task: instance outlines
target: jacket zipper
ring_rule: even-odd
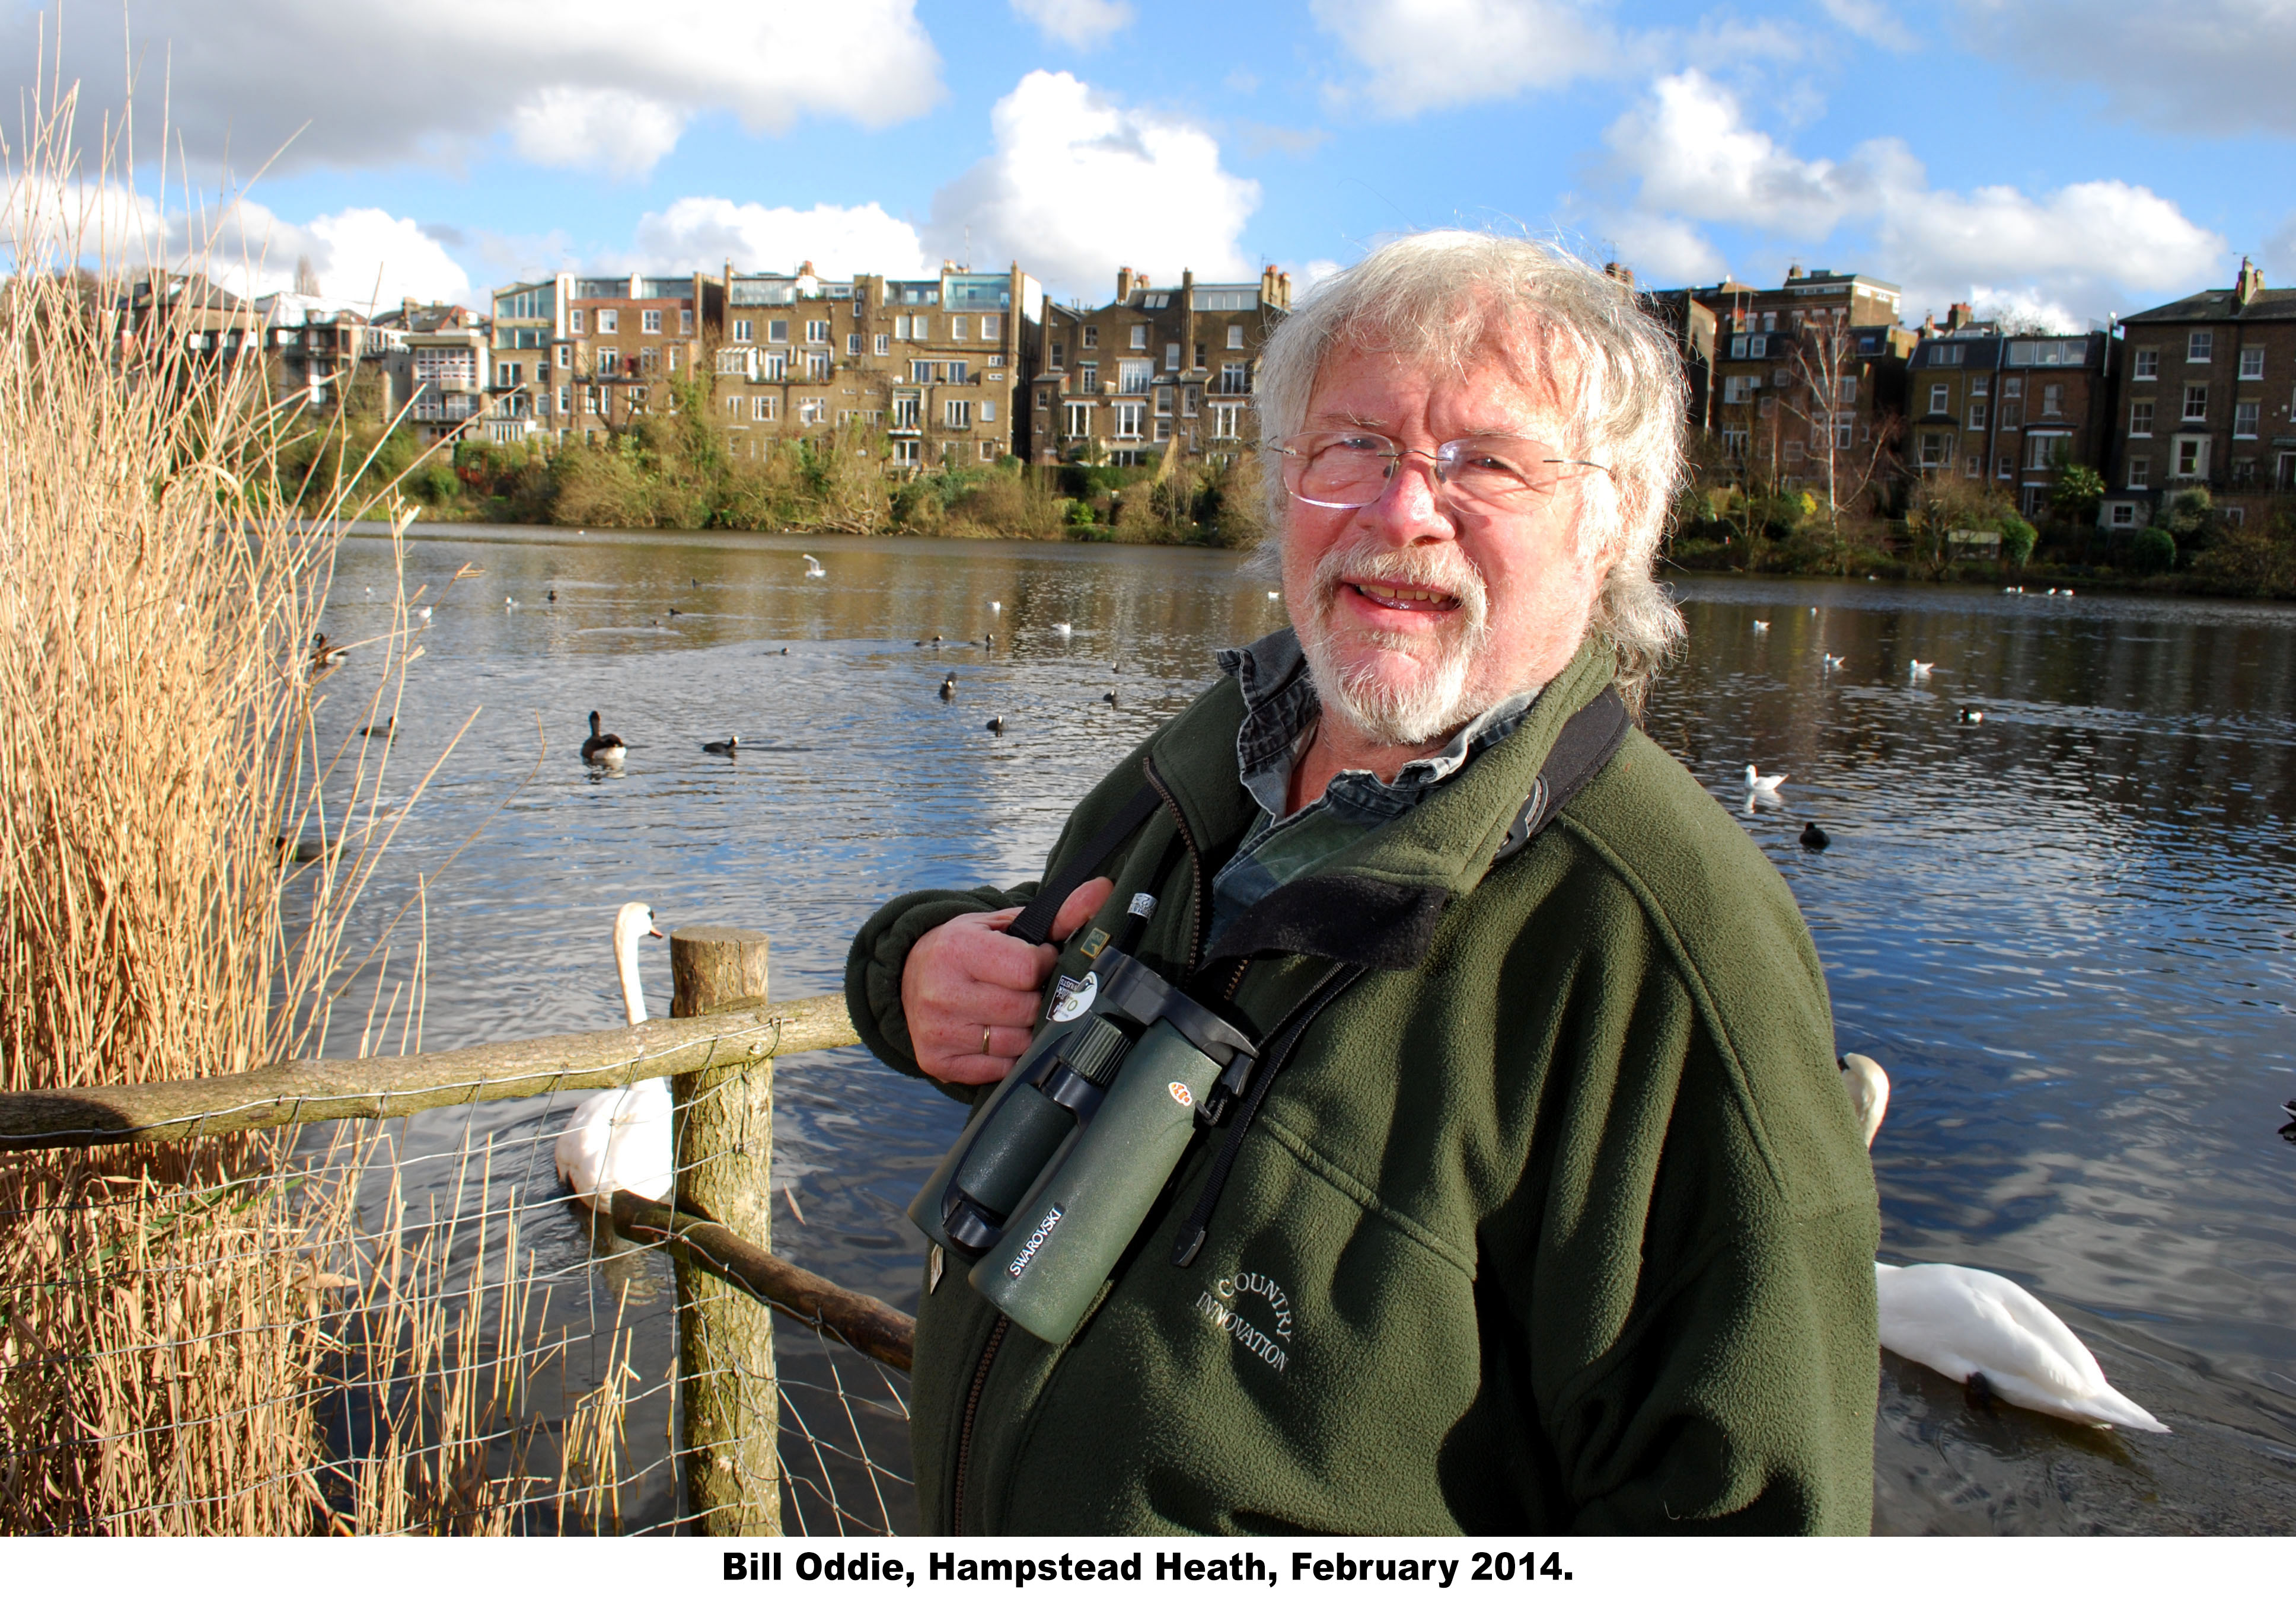
[[[953,1480],[950,1524],[952,1536],[963,1536],[963,1504],[976,1416],[988,1374],[1010,1324],[1009,1318],[1000,1314],[986,1342],[973,1374],[963,1418]]]
[[[950,1526],[953,1536],[962,1536],[964,1499],[977,1412],[987,1377],[1011,1322],[1000,1314],[984,1346],[973,1374],[961,1424],[952,1488]],[[1201,853],[1180,807],[1155,770],[1152,758],[1144,758],[1144,773],[1174,818],[1190,860],[1193,894],[1190,944],[1185,970],[1193,973],[1204,935],[1205,898]],[[1232,996],[1250,962],[1240,962],[1228,990]]]

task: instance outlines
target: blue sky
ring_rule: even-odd
[[[138,147],[154,152],[163,85],[184,168],[234,274],[254,287],[282,283],[308,254],[331,296],[439,296],[479,304],[490,285],[554,269],[785,269],[809,257],[829,274],[1020,261],[1062,299],[1106,299],[1119,264],[1173,280],[1254,276],[1269,261],[1307,282],[1395,232],[1447,224],[1528,229],[1628,261],[1646,282],[1776,281],[1790,264],[1867,271],[1905,285],[1909,319],[1956,299],[2072,327],[2227,281],[2245,253],[2276,283],[2296,283],[2296,0],[1808,0],[1705,6],[1544,0],[1313,0],[1265,4],[1129,0],[845,0],[804,5],[580,0],[128,0],[127,51],[115,7],[65,14],[62,71],[82,85],[82,129],[120,105],[127,60],[137,62]],[[9,0],[6,47],[28,86],[43,17],[54,51],[54,12]],[[181,176],[169,186],[168,238],[187,236]],[[159,168],[145,160],[137,187],[156,196]]]

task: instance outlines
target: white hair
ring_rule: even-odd
[[[1526,381],[1550,384],[1570,419],[1566,448],[1610,470],[1588,476],[1581,545],[1611,564],[1590,613],[1589,629],[1611,647],[1620,691],[1638,712],[1650,683],[1679,646],[1685,630],[1679,612],[1652,574],[1658,546],[1683,466],[1685,385],[1675,342],[1637,302],[1630,285],[1565,251],[1531,240],[1463,231],[1439,231],[1395,240],[1317,285],[1275,330],[1263,351],[1255,389],[1262,449],[1271,449],[1301,429],[1316,381],[1328,357],[1341,350],[1396,355],[1433,368],[1463,373],[1480,357],[1495,351],[1521,368]],[[1284,528],[1289,498],[1273,462],[1264,476],[1271,529]]]

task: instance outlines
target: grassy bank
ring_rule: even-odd
[[[1124,468],[1083,464],[1037,467],[1007,456],[992,464],[931,470],[903,478],[886,474],[890,441],[860,427],[805,439],[752,443],[719,427],[699,385],[687,389],[675,412],[644,417],[592,443],[549,448],[468,440],[426,455],[409,430],[354,421],[335,435],[314,422],[283,445],[281,476],[299,511],[315,515],[319,502],[394,482],[427,520],[662,529],[818,529],[848,533],[1070,539],[1243,547],[1259,536],[1258,464],[1249,455],[1228,463]],[[347,481],[344,464],[362,462],[365,470]]]

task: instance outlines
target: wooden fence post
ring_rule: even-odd
[[[781,1484],[777,1454],[778,1405],[770,1308],[682,1259],[676,1264],[682,1447],[688,1509],[701,1535],[771,1536],[780,1532]],[[764,1250],[771,1247],[770,1188],[772,1062],[712,1067],[672,1078],[677,1207],[707,1216]],[[734,927],[700,925],[672,932],[673,1017],[693,1017],[762,1002],[767,992],[768,941],[765,935]]]

